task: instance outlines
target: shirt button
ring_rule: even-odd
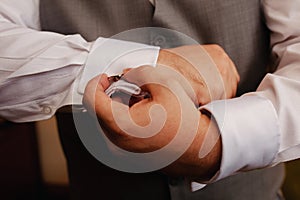
[[[152,44],[152,45],[159,46],[161,46],[165,44],[166,40],[164,36],[158,35],[153,39]]]
[[[43,113],[48,114],[49,114],[53,111],[52,110],[49,106],[45,106],[44,108],[43,106]]]

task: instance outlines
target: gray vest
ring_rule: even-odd
[[[79,33],[90,42],[99,36],[109,37],[120,32],[130,29],[142,27],[162,27],[172,29],[183,33],[193,38],[201,44],[216,43],[223,47],[235,63],[241,76],[241,81],[239,85],[238,94],[242,94],[249,91],[254,91],[267,71],[267,67],[270,56],[269,31],[265,26],[259,0],[181,0],[156,0],[155,8],[146,0],[41,0],[40,7],[40,15],[43,30],[52,31],[67,34]],[[283,179],[283,165],[274,168],[259,170],[233,176],[212,184],[201,190],[193,193],[189,192],[188,183],[183,179],[170,179],[169,186],[172,199],[226,199],[230,200],[237,199],[260,199],[264,200],[271,199],[276,199],[276,193],[279,189]],[[153,44],[158,44],[162,47],[172,47],[172,38],[161,33],[152,33],[146,43]]]

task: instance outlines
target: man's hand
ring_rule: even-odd
[[[207,180],[213,176],[219,168],[221,159],[221,139],[215,122],[208,114],[202,113],[197,109],[199,105],[203,105],[213,100],[234,97],[236,92],[239,76],[233,63],[224,51],[217,45],[186,46],[160,51],[158,64],[155,68],[146,66],[130,70],[122,77],[127,81],[140,86],[142,90],[149,93],[151,97],[142,100],[129,107],[127,103],[115,101],[107,96],[104,91],[110,84],[105,75],[101,76],[100,80],[94,78],[87,86],[84,98],[84,104],[91,113],[96,113],[99,122],[107,137],[117,146],[130,152],[143,153],[153,152],[166,147],[168,151],[163,154],[161,159],[167,159],[175,154],[179,153],[175,161],[166,166],[163,170],[170,174],[186,176],[203,180]]]
[[[190,46],[185,46],[169,49],[162,49],[159,54],[158,61],[158,65],[163,65],[168,66],[180,72],[189,81],[193,88],[198,100],[198,105],[203,105],[213,100],[231,98],[235,96],[239,80],[239,76],[235,66],[232,61],[221,47],[217,45],[194,45]]]
[[[122,103],[114,101],[107,96],[104,92],[109,84],[107,76],[103,75],[89,82],[85,92],[84,100],[84,104],[88,110],[92,113],[96,112],[100,124],[108,138],[116,145],[121,148],[131,152],[142,153],[152,152],[162,148],[176,140],[174,144],[169,146],[168,153],[163,155],[161,159],[167,159],[175,153],[179,152],[178,159],[163,170],[170,174],[201,178],[206,180],[213,176],[219,168],[221,156],[221,143],[218,130],[209,116],[199,112],[190,97],[193,89],[181,74],[171,68],[159,66],[155,68],[146,66],[133,69],[124,76],[126,80],[140,86],[143,90],[150,93],[151,97],[138,102],[130,107]],[[202,146],[205,137],[217,140],[210,148],[209,153],[203,158],[199,158],[199,152]]]

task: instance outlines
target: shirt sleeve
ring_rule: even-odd
[[[152,64],[157,62],[158,48],[131,42],[120,41],[107,39],[99,37],[96,42],[88,42],[78,34],[72,35],[66,35],[50,32],[41,31],[39,17],[39,0],[1,0],[0,5],[0,95],[0,117],[16,122],[35,121],[50,118],[55,112],[59,108],[65,105],[76,104],[81,104],[83,91],[88,81],[92,78],[100,73],[104,72],[108,65],[112,67],[115,56],[122,55],[122,61],[131,60],[133,56],[137,54],[145,59],[142,63]],[[105,52],[105,55],[112,55],[104,59],[94,59],[92,52]],[[138,65],[137,62],[128,62],[132,65],[123,65],[114,69],[117,70]],[[142,50],[135,54],[125,55],[125,50],[132,52],[136,50]],[[114,53],[116,49],[123,49],[124,51],[119,51],[119,54]],[[123,48],[127,44],[132,48]],[[99,58],[104,58],[104,56],[99,56]]]
[[[300,105],[300,30],[299,22],[300,20],[300,2],[296,0],[289,0],[285,1],[277,0],[263,0],[262,4],[265,15],[267,25],[271,32],[271,38],[272,52],[277,59],[278,66],[276,71],[272,74],[267,74],[262,81],[256,92],[248,93],[238,98],[226,100],[215,101],[201,108],[210,111],[215,118],[221,134],[222,142],[222,158],[220,170],[213,180],[218,180],[240,171],[245,171],[275,165],[281,162],[299,158],[300,156],[300,125],[299,121]]]

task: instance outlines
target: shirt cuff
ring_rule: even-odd
[[[280,135],[278,119],[276,112],[272,104],[268,99],[252,95],[247,95],[233,99],[215,101],[200,108],[200,111],[204,109],[208,111],[212,114],[216,121],[220,131],[222,140],[222,157],[220,169],[219,171],[211,181],[216,181],[240,171],[245,171],[265,167],[271,164],[279,150],[279,143]]]
[[[102,73],[105,73],[109,76],[118,74],[122,73],[123,69],[128,68],[133,68],[145,65],[150,65],[155,67],[159,53],[159,47],[147,45],[139,43],[117,40],[114,39],[98,38],[95,42],[88,57],[80,82],[79,81],[78,93],[82,95],[88,82],[94,77]]]
[[[190,187],[192,188],[190,188],[192,192],[198,191],[198,190],[202,189],[208,185],[206,184],[195,182],[191,182],[191,183]]]

